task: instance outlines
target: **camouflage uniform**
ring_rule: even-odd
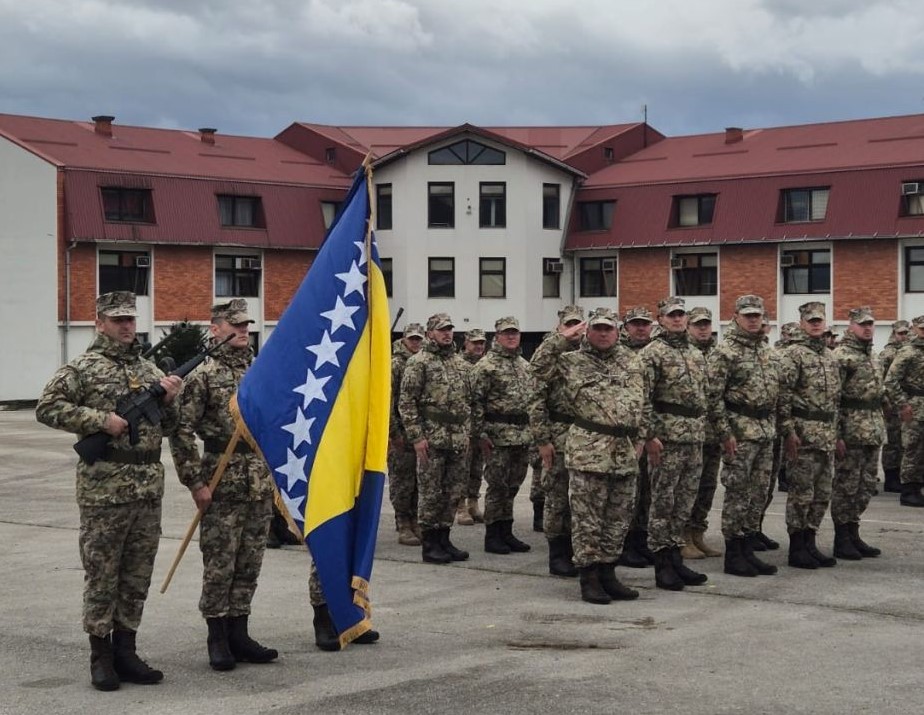
[[[414,354],[407,347],[403,338],[393,342],[391,366],[392,399],[389,432],[388,466],[389,472],[389,497],[395,512],[396,527],[400,533],[403,528],[412,530],[417,518],[418,499],[416,469],[416,457],[413,446],[407,438],[398,409],[398,401],[402,379],[407,361]],[[422,328],[419,324],[413,323],[405,327],[404,338],[415,336],[424,337]],[[404,534],[405,538],[414,534]],[[412,540],[412,545],[416,545],[416,540]]]
[[[924,480],[924,428],[921,423],[924,419],[924,338],[918,334],[899,349],[885,378],[885,391],[890,406],[898,413],[907,405],[911,406],[913,413],[913,420],[902,423],[901,439],[903,447],[901,470],[902,499],[904,503],[908,494],[919,493]],[[924,316],[917,316],[913,322],[916,332],[924,325]]]
[[[708,414],[705,425],[705,436],[702,448],[702,469],[697,493],[687,525],[689,530],[696,533],[705,533],[708,528],[708,515],[713,503],[722,456],[721,442],[713,421]],[[699,350],[707,360],[707,369],[710,354],[715,350],[716,344],[715,336],[704,342],[691,340],[691,344]],[[712,319],[712,314],[708,309],[695,307],[690,311],[690,321]],[[711,381],[711,375],[707,373],[707,386]]]
[[[901,469],[902,447],[901,439],[902,425],[897,413],[887,402],[883,409],[886,429],[886,443],[882,446],[881,463],[886,476],[887,488],[894,487]],[[879,354],[879,359],[883,381],[899,349],[906,344],[907,340],[899,340],[895,334],[900,331],[907,333],[909,326],[908,321],[900,320],[893,323],[893,329],[887,344]]]
[[[464,493],[464,497],[475,501],[477,506],[484,474],[484,459],[480,449],[474,443],[469,453],[469,473]],[[473,369],[483,356],[463,351],[460,355]],[[466,340],[473,341],[473,340],[482,341],[486,340],[484,330],[474,329],[466,332]]]

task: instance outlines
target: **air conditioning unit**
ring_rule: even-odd
[[[901,192],[903,196],[918,195],[924,192],[924,185],[920,182],[904,182],[901,187]]]
[[[137,268],[149,268],[151,264],[151,260],[150,256],[146,255],[140,255],[136,256],[134,261]]]
[[[686,259],[681,257],[675,257],[670,260],[670,267],[673,269],[682,269],[686,267]]]
[[[601,267],[603,271],[616,272],[617,263],[616,259],[603,259],[601,262]]]
[[[795,261],[795,257],[792,255],[787,255],[785,254],[780,256],[780,266],[786,268],[784,267],[789,267],[794,265]]]
[[[262,267],[262,261],[258,258],[253,258],[244,257],[235,259],[236,268],[252,270],[260,270]]]
[[[563,271],[563,265],[562,261],[558,260],[550,259],[545,260],[545,272],[549,274],[562,273]]]

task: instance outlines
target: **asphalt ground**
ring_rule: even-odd
[[[391,507],[385,498],[372,585],[373,623],[383,636],[379,643],[327,654],[314,648],[307,591],[308,556],[300,546],[267,552],[251,622],[251,633],[282,654],[274,665],[242,665],[228,673],[216,673],[207,666],[204,623],[197,612],[201,560],[193,543],[166,595],[157,592],[193,513],[192,502],[167,459],[164,532],[139,640],[140,654],[166,674],[157,686],[126,685],[112,693],[96,692],[89,684],[87,639],[80,626],[82,575],[77,549],[73,437],[38,425],[30,409],[0,413],[0,714],[266,713],[506,713],[920,713],[924,655],[924,562],[921,557],[924,511],[899,506],[895,493],[874,497],[860,533],[884,551],[883,556],[808,573],[785,566],[785,549],[766,556],[781,572],[773,577],[741,578],[724,575],[720,557],[696,562],[709,576],[708,584],[676,593],[655,589],[653,570],[617,569],[620,578],[642,592],[639,600],[600,606],[581,602],[576,580],[549,577],[544,536],[529,530],[531,508],[525,488],[518,499],[515,531],[534,547],[530,553],[502,556],[483,553],[483,527],[454,527],[453,540],[473,553],[468,562],[446,566],[423,565],[418,549],[396,544]],[[784,494],[777,494],[764,529],[785,546]],[[722,494],[720,487],[708,540],[717,545]],[[833,526],[826,518],[818,542],[829,551]]]

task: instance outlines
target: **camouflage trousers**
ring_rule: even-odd
[[[418,492],[416,470],[416,453],[412,450],[401,450],[389,448],[388,457],[388,476],[389,498],[393,507],[396,521],[401,520],[410,520],[416,517],[418,506]]]
[[[648,531],[649,513],[651,502],[651,483],[646,454],[643,453],[638,462],[639,468],[636,490],[636,496],[631,526],[631,530],[637,530]]]
[[[570,534],[572,530],[572,519],[569,498],[569,474],[564,462],[564,452],[556,449],[551,468],[543,468],[541,473],[542,489],[545,500],[543,510],[543,523],[545,536],[550,540],[557,537]]]
[[[526,476],[528,465],[529,448],[525,446],[495,446],[486,461],[485,470],[486,489],[484,515],[486,525],[501,521],[509,521],[514,519],[513,509],[515,498]]]
[[[248,615],[261,569],[272,512],[273,497],[267,497],[259,501],[214,501],[202,517],[200,528],[200,548],[203,560],[203,582],[199,608],[204,618]]]
[[[468,474],[468,450],[437,449],[430,447],[428,463],[424,468],[418,461],[417,468],[418,502],[418,522],[421,528],[426,530],[452,527],[457,506],[463,495]]]
[[[574,553],[573,562],[579,568],[599,563],[613,564],[618,560],[631,522],[635,498],[637,474],[634,470],[626,473],[603,473],[569,470],[569,484],[572,519],[572,541]]]
[[[786,523],[789,534],[806,529],[817,531],[830,502],[833,474],[833,460],[834,452],[808,448],[800,448],[797,459],[793,462],[786,462],[787,477],[789,484],[786,507]]]
[[[900,477],[902,484],[914,483],[919,484],[924,483],[924,426],[916,419],[902,424],[901,433],[901,442],[903,446]]]
[[[532,504],[543,503],[545,499],[544,486],[542,478],[542,473],[543,467],[541,458],[536,448],[530,448],[528,458],[528,463],[531,470],[531,478],[529,499]]]
[[[479,499],[482,484],[485,464],[483,456],[477,444],[474,444],[470,450],[469,455],[469,468],[468,479],[464,494],[464,498]]]
[[[724,538],[730,540],[760,531],[761,522],[767,502],[767,496],[773,464],[773,441],[742,441],[738,442],[734,458],[722,457],[722,480],[725,491],[722,513],[722,531]]]
[[[772,464],[770,479],[768,486],[768,491],[762,515],[763,517],[773,500],[781,470],[784,470],[782,439],[778,435],[773,441]]]
[[[312,558],[309,575],[309,599],[310,603],[313,607],[323,605],[327,602],[322,591],[316,565]]]
[[[902,424],[899,418],[893,415],[887,415],[885,420],[887,437],[887,441],[882,447],[881,461],[883,470],[900,470],[902,463]]]
[[[717,486],[718,473],[722,462],[722,446],[718,443],[704,443],[702,448],[703,462],[698,490],[687,526],[690,530],[705,532],[708,528],[708,515],[711,510]]]
[[[139,627],[150,584],[153,567],[161,533],[161,500],[148,500],[110,506],[80,506],[79,548],[84,571],[83,628],[89,634],[103,638],[116,627],[134,631]]]
[[[684,545],[683,531],[689,519],[698,490],[700,476],[702,471],[702,443],[686,443],[664,442],[659,465],[651,469],[651,501],[648,524],[648,546],[653,551]]]
[[[831,498],[831,516],[835,524],[858,523],[878,486],[879,447],[871,446],[850,446],[844,458],[835,458],[835,470]]]

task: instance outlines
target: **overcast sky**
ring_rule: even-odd
[[[484,125],[600,124],[639,121],[647,103],[649,123],[668,135],[721,131],[725,126],[760,127],[924,112],[924,13],[919,0],[377,0],[0,0],[0,112],[74,119],[112,113],[119,123],[192,129],[209,125],[224,133],[272,136],[294,121],[340,124],[456,125],[466,122]]]

